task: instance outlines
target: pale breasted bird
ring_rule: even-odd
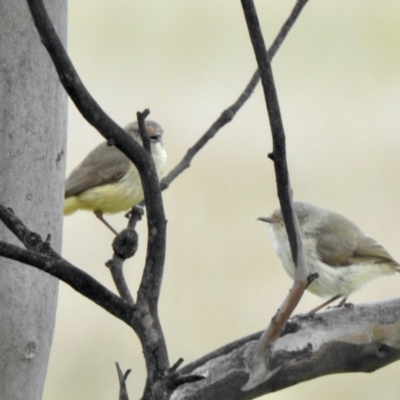
[[[344,305],[348,296],[376,278],[385,275],[390,275],[400,271],[400,265],[392,257],[383,246],[360,230],[355,224],[340,214],[308,203],[300,202],[294,202],[293,206],[299,222],[306,260],[308,265],[309,273],[318,273],[318,277],[307,287],[310,292],[324,298],[330,298],[324,304],[314,309],[309,313],[314,313],[334,300],[343,297],[340,305]],[[295,275],[295,267],[293,262],[287,235],[281,211],[278,209],[269,217],[258,218],[268,223],[276,252],[279,256],[287,273],[293,280]]]
[[[69,215],[80,209],[93,211],[98,218],[103,222],[115,233],[117,232],[103,219],[103,214],[126,211],[139,203],[144,199],[144,195],[139,174],[135,166],[120,150],[113,146],[108,146],[107,142],[103,142],[91,151],[77,167],[72,171],[65,184],[64,215]],[[151,151],[159,178],[161,177],[165,167],[167,156],[162,140],[163,130],[157,122],[146,120],[145,124],[147,132],[151,142]],[[124,128],[136,141],[142,145],[142,141],[137,123],[136,121],[129,124]]]

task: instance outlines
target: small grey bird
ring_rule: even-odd
[[[88,154],[85,158],[71,173],[66,182],[65,187],[64,215],[68,215],[80,209],[93,211],[97,217],[109,227],[113,232],[117,233],[103,218],[103,213],[117,213],[133,207],[143,200],[144,196],[139,174],[135,166],[120,150],[113,146],[108,146],[105,141]],[[163,130],[157,122],[146,120],[146,129],[151,141],[151,151],[159,178],[161,178],[167,159],[167,155],[162,140]],[[127,125],[125,129],[134,139],[142,145],[141,135],[136,121]]]
[[[361,231],[356,225],[340,214],[308,203],[300,202],[294,202],[293,206],[298,219],[304,246],[305,255],[310,273],[318,273],[319,277],[309,285],[308,290],[312,293],[324,298],[330,299],[309,313],[314,313],[334,300],[344,297],[339,305],[344,305],[347,298],[352,292],[356,291],[372,280],[384,275],[390,275],[400,271],[400,265],[391,256],[384,247]],[[268,223],[276,252],[281,259],[284,267],[290,277],[294,279],[295,269],[281,211],[278,209],[269,217],[258,218]]]

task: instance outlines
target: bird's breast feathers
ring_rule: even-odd
[[[315,239],[310,237],[303,236],[303,244],[309,273],[318,273],[319,277],[309,285],[308,290],[312,293],[324,298],[332,297],[336,295],[347,296],[351,293],[359,289],[369,282],[385,274],[389,275],[395,273],[393,266],[387,263],[374,263],[367,259],[362,263],[355,264],[344,266],[331,266],[325,263],[320,259],[315,251]],[[275,229],[271,224],[270,229],[275,249],[281,260],[286,271],[291,278],[295,280],[295,269],[285,229]]]

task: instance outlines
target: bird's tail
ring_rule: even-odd
[[[69,197],[64,200],[64,215],[66,216],[71,214],[75,212],[80,208],[79,205],[79,200],[74,196],[70,197]]]

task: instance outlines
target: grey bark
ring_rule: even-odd
[[[45,237],[50,233],[52,246],[57,252],[61,252],[62,224],[63,184],[65,174],[65,146],[67,111],[66,97],[47,53],[41,43],[25,1],[21,0],[0,0],[0,195],[0,203],[12,208],[30,228]],[[56,279],[29,266],[19,265],[11,260],[0,258],[0,398],[6,400],[35,400],[41,398],[43,390],[53,333],[57,300],[58,283]],[[67,5],[64,0],[47,0],[47,6],[56,28],[64,43],[66,39]],[[0,240],[21,245],[4,226],[0,225]]]
[[[330,374],[350,372],[372,372],[400,359],[400,344],[399,340],[400,320],[400,298],[383,302],[353,306],[354,309],[345,308],[328,310],[311,318],[292,318],[288,323],[282,336],[275,342],[269,355],[263,360],[256,360],[252,357],[259,335],[255,335],[224,347],[181,369],[181,374],[203,375],[206,379],[180,386],[172,393],[171,400],[205,400],[216,399],[249,400],[268,393],[277,391],[296,384]]]

